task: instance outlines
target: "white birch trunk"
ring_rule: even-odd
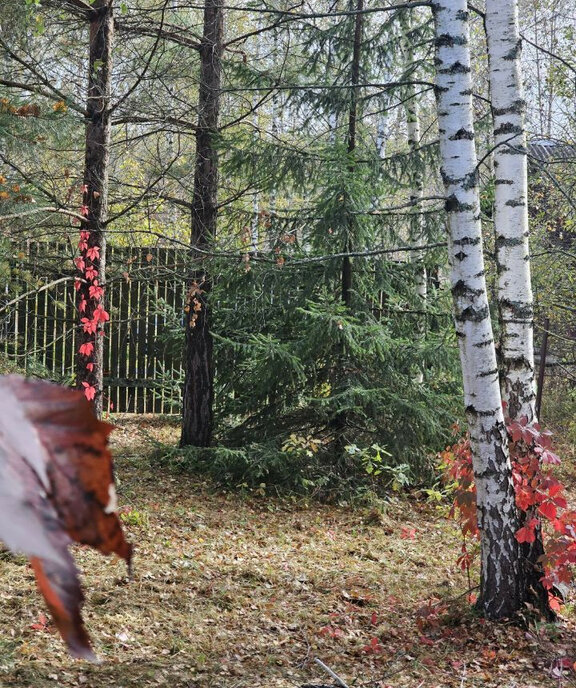
[[[501,362],[500,381],[503,400],[507,402],[507,412],[511,419],[526,417],[529,422],[536,422],[533,340],[533,308],[530,271],[529,242],[527,161],[524,122],[525,103],[523,95],[520,58],[521,44],[519,33],[517,0],[486,0],[485,22],[489,54],[491,98],[494,126],[495,222],[495,240],[498,275],[498,300],[501,331]],[[553,617],[547,593],[540,581],[543,574],[540,558],[544,553],[542,534],[538,527],[535,542],[521,545],[522,579],[521,595],[539,608],[549,618]],[[523,521],[538,514],[521,515]]]
[[[519,34],[517,0],[486,0],[486,28],[489,56],[491,97],[494,122],[495,216],[495,239],[498,276],[498,298],[501,329],[501,383],[503,400],[507,402],[509,418],[516,419],[526,416],[529,422],[535,421],[535,393],[533,339],[533,311],[528,238],[529,234],[527,195],[527,162],[524,123],[525,104],[522,85],[520,60],[521,44]]]
[[[476,153],[474,140],[468,16],[466,0],[439,0],[433,4],[436,31],[437,99],[441,157],[450,239],[451,280],[455,321],[463,371],[465,401],[470,433],[478,504],[478,521],[481,532],[481,591],[479,603],[481,610],[488,618],[495,619],[511,616],[520,606],[519,549],[515,537],[517,518],[501,401],[497,367],[484,272]]]
[[[419,202],[423,195],[424,177],[424,171],[416,161],[411,169],[410,175],[411,179],[410,200],[414,203],[413,210],[410,220],[410,241],[416,246],[422,246],[424,242],[425,225]],[[420,144],[421,135],[420,118],[420,109],[415,84],[408,86],[406,106],[407,138],[409,148],[414,154]],[[422,311],[426,311],[427,295],[427,274],[426,267],[423,262],[424,255],[420,250],[412,254],[412,260],[418,264],[416,275],[416,290]],[[414,61],[414,53],[412,44],[409,34],[412,22],[408,19],[403,21],[403,25],[406,67],[410,66]],[[423,339],[425,334],[426,320],[425,316],[419,316],[417,322],[417,335],[419,339]],[[421,384],[424,379],[424,366],[420,362],[420,369],[413,381]]]

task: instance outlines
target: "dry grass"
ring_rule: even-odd
[[[204,482],[153,470],[146,458],[154,441],[176,441],[176,428],[150,420],[120,419],[115,441],[123,520],[137,551],[135,580],[127,584],[123,565],[81,548],[77,553],[86,591],[85,617],[102,663],[95,666],[69,659],[53,630],[32,629],[43,609],[26,561],[0,554],[0,685],[36,688],[66,686],[142,688],[147,686],[244,688],[249,686],[286,688],[334,683],[313,661],[318,656],[351,686],[432,688],[436,686],[525,688],[569,684],[574,672],[566,670],[563,684],[553,677],[561,657],[574,653],[575,630],[570,616],[558,627],[533,627],[529,633],[512,626],[489,624],[475,618],[465,600],[466,580],[454,567],[459,545],[452,525],[430,506],[413,497],[389,502],[384,513],[215,493]]]

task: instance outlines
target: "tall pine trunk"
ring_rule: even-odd
[[[211,246],[216,233],[217,215],[218,161],[215,139],[217,135],[221,92],[221,64],[223,48],[223,0],[207,0],[205,5],[203,36],[199,52],[201,63],[198,108],[198,127],[196,135],[196,156],[191,226],[191,247],[204,250]],[[213,345],[210,327],[210,312],[208,298],[210,283],[208,273],[201,267],[202,258],[192,254],[193,267],[189,282],[186,307],[185,344],[185,379],[183,393],[183,419],[180,445],[207,446],[211,443],[213,428]]]
[[[79,340],[80,346],[93,344],[93,352],[87,356],[79,352],[77,364],[77,383],[80,389],[95,389],[94,403],[96,414],[101,418],[103,407],[103,331],[104,319],[99,317],[104,308],[103,295],[95,298],[91,287],[102,287],[105,280],[106,258],[106,223],[108,207],[108,179],[111,129],[110,106],[112,54],[114,26],[111,0],[95,0],[88,15],[90,24],[89,41],[89,68],[86,113],[85,158],[82,213],[86,216],[80,227],[85,237],[81,242],[81,261],[79,265],[77,287],[77,302],[81,318],[96,322],[96,331],[87,331],[81,326]],[[90,267],[98,274],[87,272]]]
[[[506,433],[502,409],[497,366],[484,271],[475,137],[473,124],[468,13],[466,0],[440,0],[433,4],[436,36],[437,96],[441,158],[449,231],[449,247],[454,315],[462,365],[465,402],[470,434],[474,472],[477,490],[478,520],[481,536],[481,584],[479,606],[485,616],[493,620],[509,616],[521,607],[519,544],[514,536],[518,526]]]
[[[525,417],[529,423],[536,422],[533,338],[533,308],[530,269],[529,240],[527,157],[524,122],[525,104],[522,85],[520,57],[521,53],[517,0],[486,0],[485,22],[489,55],[491,99],[494,124],[495,218],[495,240],[498,277],[498,299],[500,326],[500,385],[509,416],[513,421]],[[539,560],[544,551],[541,531],[537,530],[536,542],[522,544],[524,597],[537,605],[546,616],[551,617],[547,591],[540,582],[543,572]]]
[[[363,37],[363,16],[364,0],[356,0],[356,4],[350,3],[350,9],[354,8],[356,12],[354,23],[353,47],[352,60],[350,70],[350,102],[348,112],[348,122],[346,140],[348,173],[351,178],[355,170],[355,155],[357,130],[360,74],[362,41]],[[340,277],[340,297],[342,303],[349,311],[352,307],[353,281],[352,258],[347,254],[342,259]],[[345,433],[349,420],[349,415],[346,409],[337,413],[332,420],[331,425],[336,432],[336,440],[335,449],[337,454],[343,454],[346,443]],[[341,341],[338,346],[338,366],[336,378],[339,385],[345,386],[349,368],[346,347]],[[345,227],[344,240],[342,250],[345,254],[352,252],[354,245],[354,220],[349,214]]]

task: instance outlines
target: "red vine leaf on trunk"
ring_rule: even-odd
[[[97,420],[88,401],[82,393],[39,380],[26,380],[17,376],[0,377],[0,537],[11,550],[29,555],[39,588],[44,597],[56,625],[73,656],[90,660],[96,659],[81,617],[83,597],[76,567],[67,547],[73,541],[94,547],[104,554],[116,553],[130,566],[132,547],[124,538],[119,520],[114,512],[116,505],[111,454],[107,445],[112,426]]]

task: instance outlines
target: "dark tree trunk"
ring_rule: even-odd
[[[361,56],[363,33],[363,14],[364,0],[356,0],[355,4],[351,2],[351,9],[356,10],[353,49],[352,59],[350,71],[350,105],[348,113],[348,127],[346,140],[348,156],[348,172],[351,177],[355,169],[354,154],[356,147],[356,141],[358,110]],[[353,280],[352,261],[350,256],[345,255],[342,259],[340,280],[341,284],[340,294],[342,303],[349,311],[352,307],[352,294]],[[344,410],[337,413],[332,420],[331,425],[336,435],[336,453],[343,454],[346,443],[345,433],[348,422],[348,413]],[[348,366],[347,356],[344,344],[339,344],[338,367],[336,373],[337,382],[344,387]],[[343,253],[350,253],[353,249],[354,220],[349,215],[347,223],[343,245]]]
[[[217,211],[218,163],[215,139],[218,132],[221,82],[221,62],[223,47],[223,0],[207,0],[205,5],[203,38],[200,49],[201,66],[198,107],[199,111],[196,139],[196,159],[192,213],[191,248],[206,249],[211,245],[216,233]],[[185,379],[183,393],[183,419],[180,446],[208,446],[211,442],[213,427],[213,353],[208,297],[210,290],[210,278],[201,266],[202,256],[192,252],[193,268],[190,276],[185,315]]]
[[[92,343],[93,351],[89,356],[78,353],[77,370],[77,383],[79,388],[85,389],[87,385],[95,390],[94,404],[96,413],[101,418],[103,407],[102,391],[103,385],[103,330],[104,320],[98,318],[98,313],[104,309],[103,296],[94,297],[94,290],[90,291],[90,287],[103,286],[105,279],[106,255],[106,243],[105,226],[107,216],[108,176],[111,128],[110,123],[110,100],[112,49],[114,30],[112,0],[95,0],[88,17],[90,23],[88,92],[86,106],[86,130],[84,179],[82,209],[85,219],[80,225],[85,237],[85,243],[81,242],[81,264],[97,272],[87,274],[85,268],[79,266],[78,297],[77,301],[81,319],[99,320],[95,332],[85,331],[81,324],[79,340],[81,346]]]

